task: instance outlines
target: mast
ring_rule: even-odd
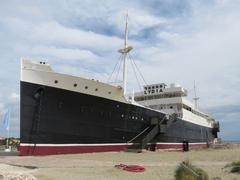
[[[195,103],[195,109],[198,109],[198,102],[197,101],[199,100],[199,96],[198,98],[196,92],[195,79],[194,82],[194,98],[193,99]]]
[[[119,49],[118,52],[121,52],[119,53],[123,54],[123,61],[124,59],[123,66],[123,91],[124,95],[126,94],[127,84],[127,67],[128,53],[134,48],[130,46],[128,46],[128,12],[126,15],[125,31],[124,45],[123,49]]]

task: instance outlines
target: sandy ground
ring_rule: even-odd
[[[211,178],[220,177],[224,180],[240,180],[240,175],[229,173],[229,170],[225,166],[233,161],[240,160],[240,145],[226,149],[216,149],[194,150],[188,152],[160,151],[152,152],[146,151],[142,153],[117,152],[101,153],[78,154],[72,155],[39,156],[0,156],[0,178],[20,175],[26,179],[44,179],[48,180],[61,179],[104,180],[108,179],[111,180],[131,180],[152,179],[170,180],[174,179],[174,172],[179,163],[184,160],[189,159],[193,164],[206,170]],[[146,166],[146,171],[142,173],[136,173],[124,171],[113,166],[120,163],[129,164],[138,164]]]

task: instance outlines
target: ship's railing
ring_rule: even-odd
[[[146,128],[136,136],[127,142],[128,143],[130,143],[136,139],[149,129],[151,127],[148,127]]]
[[[180,97],[184,96],[180,93],[168,93],[166,94],[144,94],[137,96],[139,95],[135,94],[135,101],[143,101],[157,99],[164,99],[169,98]]]

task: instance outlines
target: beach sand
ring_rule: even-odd
[[[240,180],[240,174],[235,174],[229,173],[229,169],[225,168],[226,165],[232,162],[240,159],[240,145],[232,145],[227,147],[218,149],[212,149],[192,150],[188,152],[164,151],[159,150],[155,152],[145,151],[142,153],[116,152],[80,154],[68,155],[38,156],[0,156],[0,180],[1,176],[21,174],[27,177],[31,178],[51,180],[56,179],[64,179],[101,180],[105,179],[114,180],[134,180],[149,179],[174,180],[174,172],[179,163],[187,159],[191,161],[195,165],[204,169],[208,173],[211,178],[217,177],[221,177],[222,180]],[[141,173],[127,172],[113,166],[120,163],[127,164],[137,164],[146,166],[146,171]]]

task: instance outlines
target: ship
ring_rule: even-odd
[[[122,85],[114,85],[96,80],[59,73],[54,71],[48,63],[42,61],[36,62],[26,59],[21,59],[20,96],[20,144],[18,148],[20,155],[40,155],[63,154],[117,151],[122,151],[134,149],[147,149],[151,150],[164,149],[181,149],[184,147],[195,148],[206,147],[218,138],[219,127],[219,123],[209,116],[201,112],[190,103],[183,98],[187,95],[186,90],[177,85],[173,85],[169,88],[163,83],[145,86],[142,92],[135,93],[131,96],[126,92],[127,82],[127,66],[128,54],[133,48],[128,45],[128,23],[126,17],[125,35],[123,48],[119,50],[123,57],[123,80]]]
[[[196,96],[195,81],[194,83],[194,91],[195,97],[193,97],[194,103],[187,98],[189,92],[179,84],[173,83],[169,86],[164,83],[153,84],[144,86],[143,91],[135,93],[134,98],[135,101],[144,106],[171,115],[172,121],[169,126],[166,132],[161,135],[158,139],[159,142],[178,142],[182,140],[189,142],[196,142],[191,144],[192,148],[203,147],[207,147],[211,143],[215,143],[219,141],[217,133],[220,131],[219,122],[209,115],[201,111],[198,106],[198,102],[199,98]],[[180,148],[176,143],[175,147],[172,143],[168,143],[170,144],[164,148],[169,148],[173,147]],[[201,142],[207,142],[206,146]]]

